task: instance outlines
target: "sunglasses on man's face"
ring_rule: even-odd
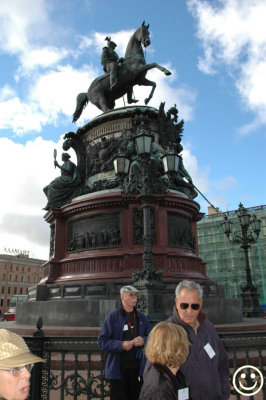
[[[180,303],[180,308],[183,310],[185,310],[189,308],[189,306],[194,310],[199,310],[200,308],[200,304],[196,303],[189,304],[187,303]]]

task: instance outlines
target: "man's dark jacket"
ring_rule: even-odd
[[[107,316],[101,329],[100,333],[98,337],[98,343],[100,348],[104,350],[108,351],[108,355],[106,364],[105,369],[105,375],[106,379],[121,379],[120,366],[120,355],[122,351],[122,338],[124,326],[127,323],[128,315],[122,307],[113,311]],[[139,320],[139,336],[143,337],[145,343],[149,333],[151,329],[150,325],[145,315],[135,309],[135,311]],[[143,373],[145,365],[144,356],[140,361],[140,370],[139,375],[143,377]]]
[[[180,371],[184,374],[186,384],[189,388],[190,396],[192,400],[228,400],[230,396],[230,390],[228,358],[222,343],[220,340],[212,323],[208,320],[203,312],[199,312],[198,319],[199,325],[196,333],[194,329],[189,325],[181,321],[177,310],[175,306],[173,315],[168,318],[167,322],[171,322],[182,326],[187,332],[190,344],[190,352],[188,357],[184,364],[180,367]],[[203,347],[209,343],[216,355],[211,359]],[[144,380],[146,376],[146,372],[149,368],[148,364],[145,369]]]
[[[177,375],[173,375],[173,374],[167,367],[160,365],[153,365],[150,370],[145,379],[145,381],[140,394],[139,400],[178,400],[178,390],[183,388],[186,386],[183,374],[179,370]]]

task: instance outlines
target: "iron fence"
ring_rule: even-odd
[[[25,339],[32,352],[45,359],[46,363],[36,364],[32,371],[30,399],[35,400],[91,400],[98,399],[105,400],[109,398],[109,387],[104,375],[105,352],[98,349],[97,338],[40,337],[26,338]],[[232,386],[230,399],[243,399],[266,400],[266,332],[261,334],[224,334],[220,336],[228,354],[232,382],[234,375],[237,383],[242,382],[238,388],[241,394]],[[261,384],[258,379],[262,379],[262,386],[258,393],[253,394]],[[261,375],[253,376],[258,369]],[[255,369],[252,373],[250,368],[244,366],[251,366]],[[238,374],[235,372],[242,368]],[[247,375],[245,380],[243,374]]]
[[[230,371],[231,373],[231,395],[230,399],[237,399],[266,400],[266,332],[260,333],[227,334],[220,334],[220,337],[228,354]],[[233,385],[233,378],[235,378],[235,385]]]

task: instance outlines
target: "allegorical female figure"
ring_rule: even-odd
[[[63,164],[60,166],[56,160],[54,162],[55,167],[61,168],[61,175],[53,180],[49,185],[45,186],[43,190],[47,197],[48,201],[47,206],[43,209],[48,210],[52,207],[60,207],[65,204],[69,203],[72,199],[80,194],[81,187],[80,186],[81,178],[78,169],[74,163],[69,160],[71,156],[67,153],[62,153],[62,158]]]

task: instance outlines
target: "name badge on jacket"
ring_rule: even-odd
[[[187,387],[188,388],[179,389],[178,392],[178,400],[189,400],[189,388]]]
[[[123,328],[123,331],[127,331],[128,329],[128,325],[126,323]]]
[[[204,347],[205,350],[210,358],[211,360],[215,355],[216,353],[214,351],[212,347],[208,342]]]

